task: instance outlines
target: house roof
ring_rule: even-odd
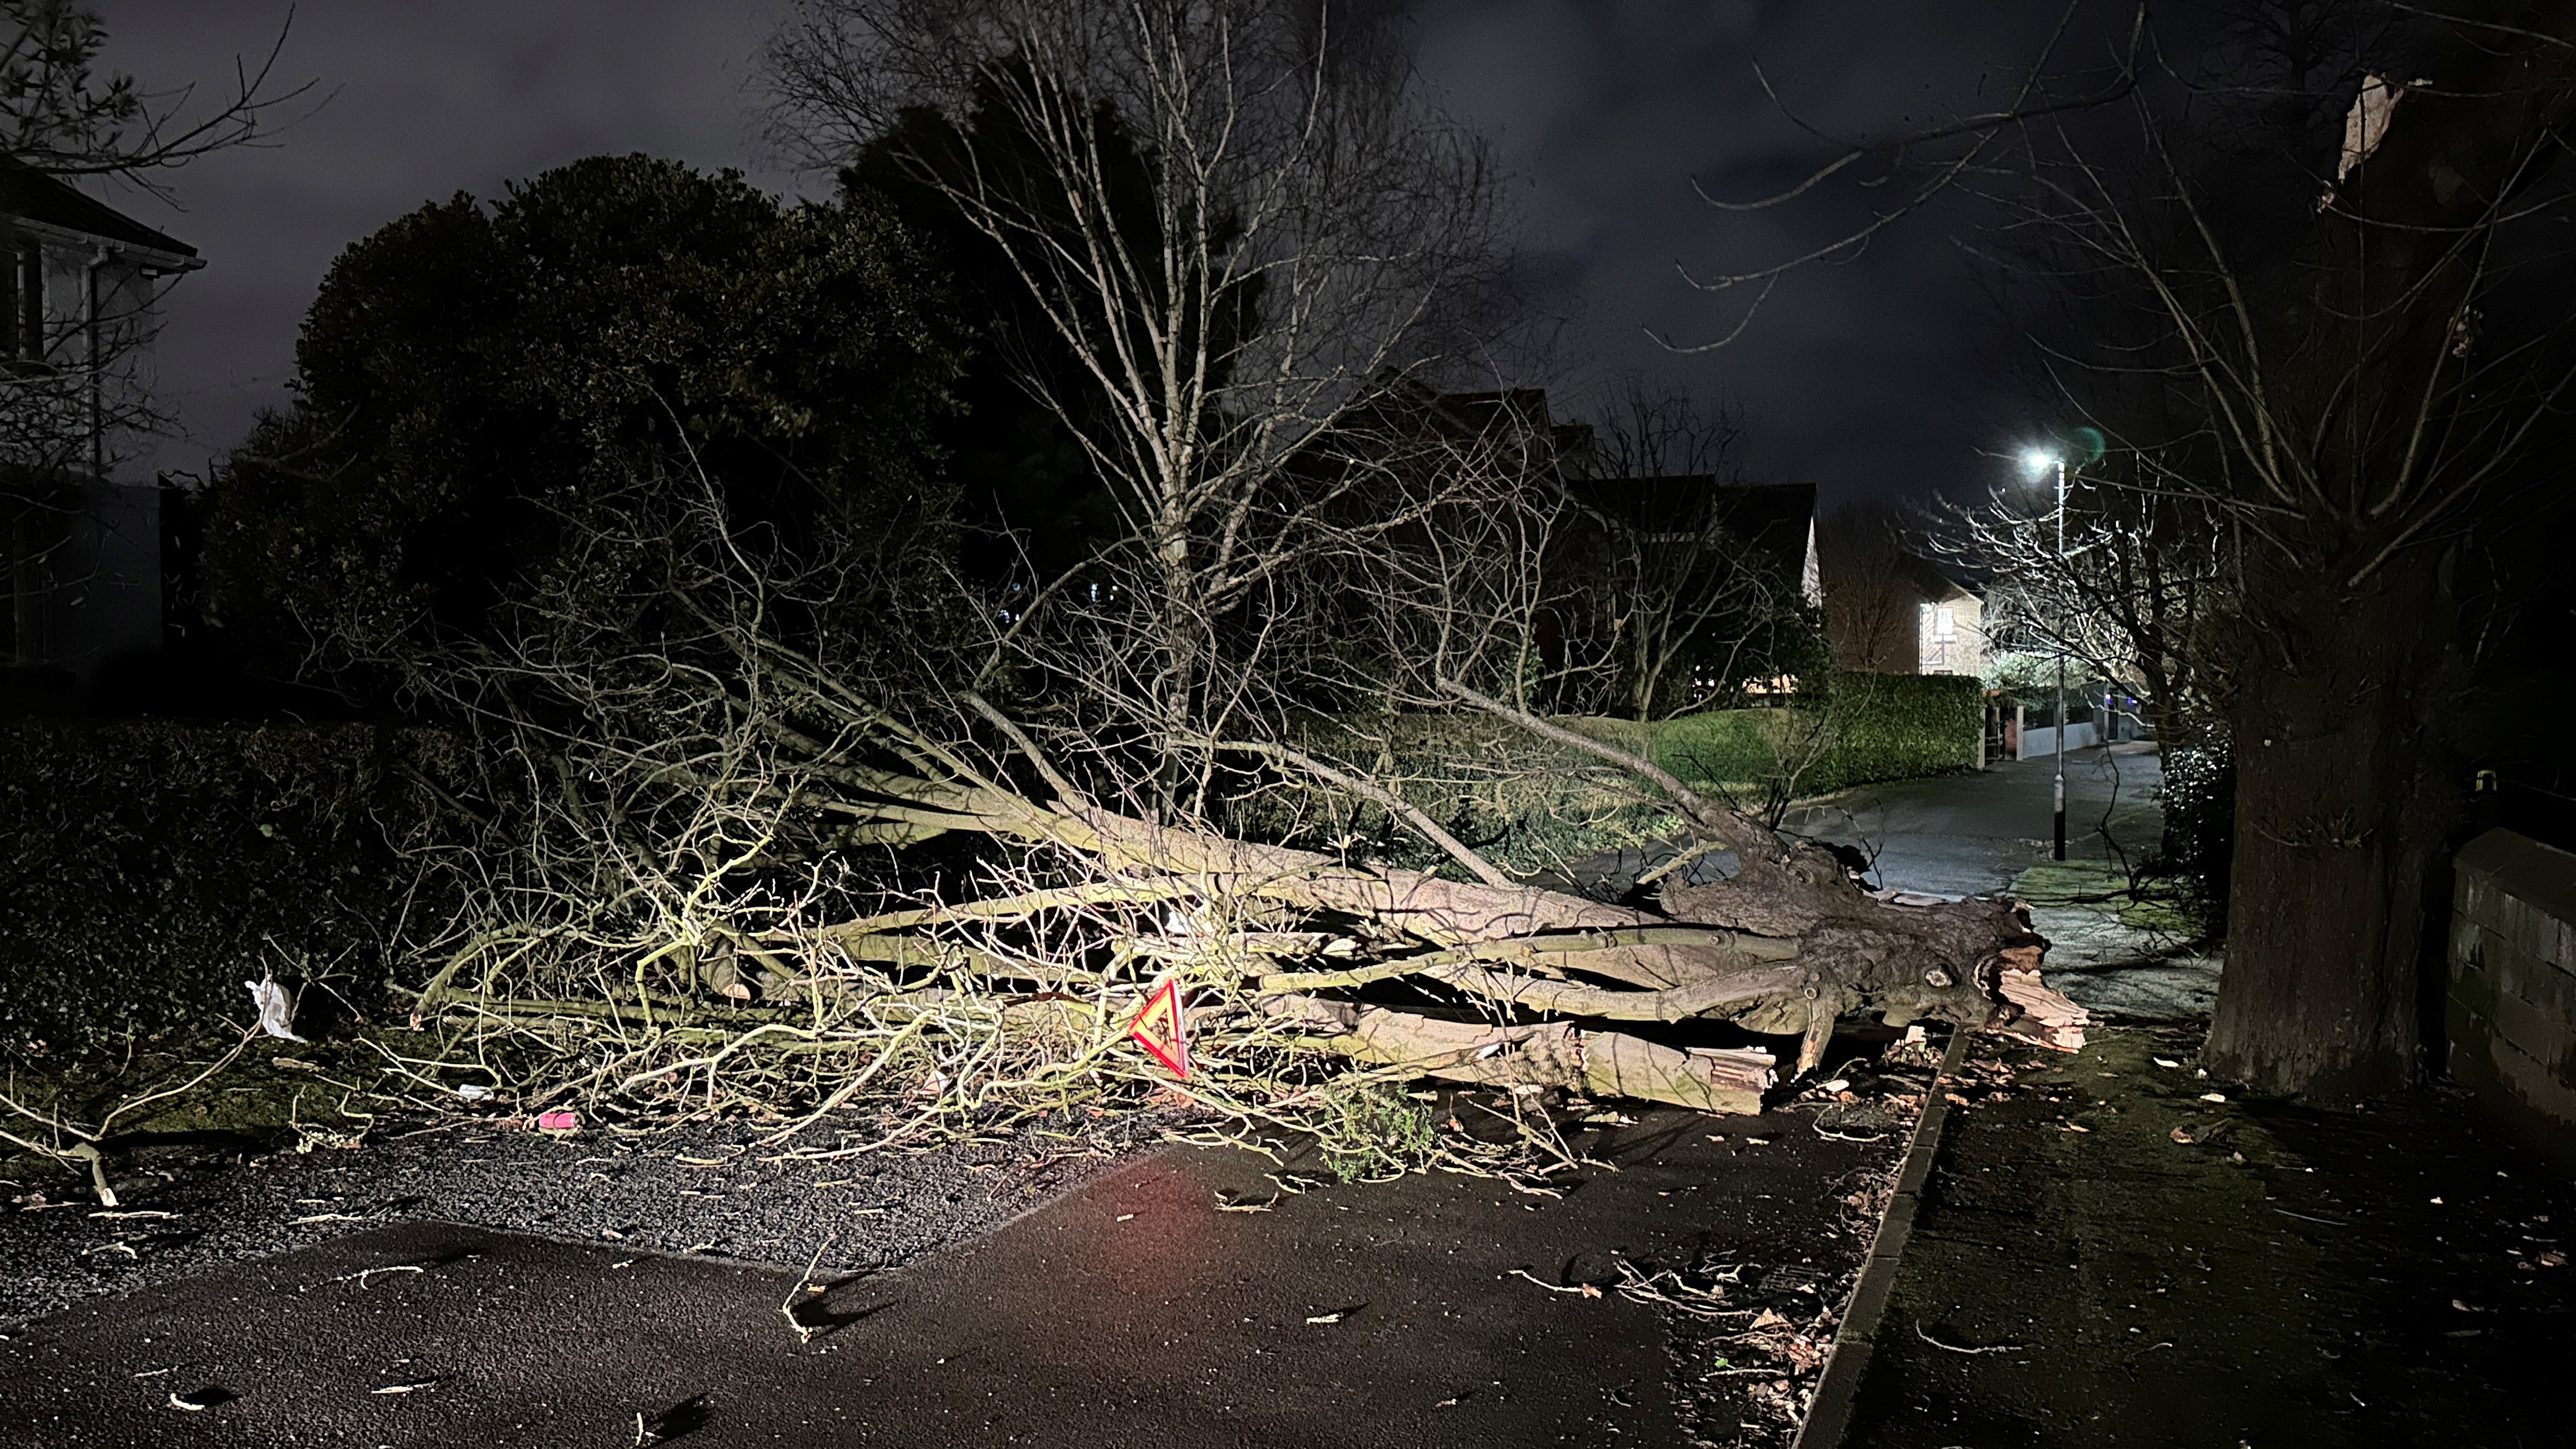
[[[1922,599],[1934,602],[1962,597],[1982,599],[1988,579],[1973,571],[1943,560],[1934,560],[1909,552],[1899,556],[1895,562],[1896,571],[1908,581]]]
[[[129,246],[162,252],[191,262],[197,259],[195,248],[135,220],[72,187],[65,181],[0,155],[0,216],[26,220]]]
[[[1568,488],[1583,504],[1634,531],[1647,534],[1698,534],[1714,521],[1752,547],[1798,568],[1804,564],[1815,502],[1815,488],[1809,484],[1724,484],[1711,474],[1674,475],[1568,479]]]
[[[1751,545],[1797,567],[1805,561],[1812,532],[1816,492],[1813,484],[1726,485],[1713,493],[1718,522]]]

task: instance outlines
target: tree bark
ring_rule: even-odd
[[[2229,955],[2206,1056],[2212,1071],[2263,1091],[2316,1093],[2330,1100],[2392,1089],[2422,1075],[2422,962],[2447,900],[2448,860],[2467,817],[2466,793],[2448,775],[2449,721],[2466,685],[2454,620],[2431,549],[2410,552],[2363,596],[2314,588],[2297,612],[2281,611],[2286,667],[2252,670],[2239,683],[2231,712],[2238,773]]]
[[[2517,423],[2496,421],[2494,395],[2529,391],[2510,417],[2552,412],[2569,375],[2544,354],[2507,352],[2482,369],[2477,304],[2490,297],[2498,230],[2560,155],[2576,115],[2576,0],[2546,0],[2460,18],[2431,74],[2399,103],[2381,144],[2336,185],[2302,265],[2307,286],[2287,290],[2263,325],[2270,345],[2274,399],[2254,398],[2263,425],[2243,450],[2297,506],[2257,520],[2268,543],[2251,557],[2230,716],[2239,768],[2230,948],[2209,1049],[2211,1069],[2264,1091],[2342,1096],[2398,1086],[2421,1074],[2423,965],[2447,898],[2447,859],[2467,810],[2465,782],[2455,779],[2453,718],[2467,693],[2466,640],[2449,580],[2452,537],[2509,497],[2489,480],[2531,441]]]

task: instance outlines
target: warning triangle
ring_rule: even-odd
[[[1129,1035],[1179,1077],[1186,1080],[1190,1074],[1182,1005],[1177,980],[1167,980],[1149,999],[1130,1027]]]

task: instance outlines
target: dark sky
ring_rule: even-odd
[[[1752,218],[1711,213],[1691,193],[1693,177],[1729,194],[1755,194],[1827,154],[1761,94],[1757,62],[1801,117],[1839,135],[1885,136],[1992,100],[2037,50],[2059,0],[1918,4],[1856,0],[1422,0],[1421,66],[1455,113],[1492,137],[1507,165],[1538,294],[1573,318],[1554,359],[1560,411],[1576,409],[1626,369],[1735,399],[1744,408],[1761,474],[1820,485],[1828,505],[1858,496],[1919,496],[1931,487],[1978,488],[2006,471],[1992,455],[2046,419],[2003,378],[1990,303],[1958,245],[1973,219],[1954,206],[1910,219],[1854,261],[1796,275],[1734,346],[1700,357],[1677,356],[1646,339],[1645,328],[1700,342],[1732,326],[1737,303],[1692,292],[1673,268],[1777,256],[1830,236],[1887,193],[1851,191]],[[278,70],[331,96],[262,149],[215,155],[172,177],[181,211],[132,193],[110,199],[197,246],[209,263],[170,298],[158,373],[186,433],[163,449],[160,465],[202,472],[208,457],[239,441],[255,408],[283,401],[295,330],[323,272],[340,248],[408,209],[461,189],[490,197],[506,182],[588,154],[642,150],[709,168],[737,166],[774,191],[799,180],[768,166],[753,132],[754,54],[778,6],[770,0],[332,0],[298,11]],[[239,52],[264,53],[287,12],[280,0],[100,0],[114,63],[154,87],[222,83]]]

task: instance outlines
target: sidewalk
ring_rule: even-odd
[[[1839,1444],[1855,1449],[2059,1449],[2201,1445],[2222,1449],[2499,1449],[2569,1443],[2572,1404],[2564,1367],[2576,1354],[2576,1286],[2563,1249],[2576,1186],[2506,1145],[2456,1096],[2434,1092],[2352,1113],[2217,1100],[2194,1066],[2219,963],[2186,952],[2079,887],[2114,857],[2094,823],[2135,856],[2155,844],[2154,759],[2116,751],[2069,756],[2070,863],[2046,862],[2051,763],[2032,760],[1984,774],[1875,786],[1803,809],[1792,827],[1829,838],[1883,842],[1878,863],[1888,886],[1956,895],[2009,886],[2033,904],[2037,927],[2052,939],[2047,978],[2108,1022],[2074,1058],[1988,1042],[1963,1075]]]
[[[2433,1094],[2353,1113],[2201,1100],[2211,1085],[2190,1068],[2198,1027],[2104,1033],[2075,1058],[2004,1051],[1955,1105],[1842,1441],[1850,1449],[2072,1449],[2076,1446],[2213,1446],[2217,1449],[2508,1449],[2569,1443],[2568,1363],[2576,1359],[2576,1280],[2564,1257],[2576,1186],[2504,1146],[2457,1100]]]

